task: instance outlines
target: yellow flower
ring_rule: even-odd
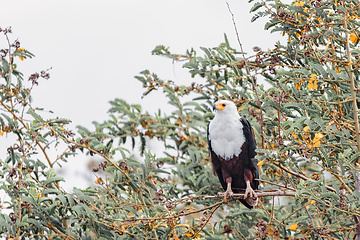
[[[304,2],[302,1],[297,1],[297,3],[296,1],[294,5],[297,6],[302,6],[300,7],[304,6]]]
[[[37,193],[38,198],[44,198],[46,196],[42,195],[41,195],[40,191],[39,193]]]
[[[357,35],[353,33],[351,33],[350,36],[350,41],[354,44],[358,39]]]
[[[257,163],[257,166],[262,166],[264,164],[264,160],[260,161]]]
[[[266,149],[273,149],[274,147],[274,145],[275,144],[271,143],[271,147],[268,143],[266,146]]]
[[[323,134],[319,133],[316,133],[314,139],[312,140],[313,146],[314,147],[318,147],[320,144],[322,138],[324,137]]]
[[[308,146],[311,148],[318,147],[320,145],[321,141],[324,137],[325,136],[321,133],[315,133],[315,134],[314,138],[310,141],[311,140],[307,140]],[[303,128],[303,131],[305,136],[309,136],[308,130],[309,132],[310,128],[311,127],[307,126]]]
[[[308,80],[309,84],[306,86],[311,90],[316,90],[318,86],[317,84],[318,82],[318,76],[315,74],[311,74],[309,79]]]
[[[190,237],[198,239],[200,238],[200,234],[195,235],[195,234],[187,232],[188,233],[185,233],[187,237]]]
[[[297,83],[296,82],[295,87],[296,89],[300,89],[300,85]]]
[[[306,86],[311,90],[316,90],[318,86],[316,83],[311,83]]]
[[[298,223],[294,223],[296,224],[292,224],[290,227],[289,225],[289,229],[295,231],[298,227]]]
[[[311,79],[313,81],[318,79],[318,76],[315,74],[311,74],[310,76],[309,83]]]
[[[1,136],[5,133],[3,131],[0,131],[0,136]]]
[[[104,184],[104,182],[101,177],[98,177],[95,181],[95,183],[100,185],[103,184]]]
[[[314,200],[312,200],[310,204],[315,204],[317,202]]]
[[[25,53],[25,49],[23,48],[19,48],[15,50],[17,51],[15,52],[21,52]],[[23,56],[19,56],[20,61],[21,60],[25,60],[27,58]]]
[[[303,132],[307,132],[311,129],[309,128],[311,127],[307,126],[303,128]]]
[[[300,139],[299,139],[297,134],[293,133],[289,136],[292,137],[295,139],[296,143],[297,142],[301,143]]]

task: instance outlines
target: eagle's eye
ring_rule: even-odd
[[[227,105],[223,103],[222,106],[225,107]]]

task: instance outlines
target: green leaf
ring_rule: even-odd
[[[322,119],[318,118],[314,118],[313,121],[317,123],[321,128],[322,131],[326,131],[326,127]]]
[[[332,198],[333,200],[338,201],[340,200],[340,197],[336,194],[332,192],[328,192],[326,193],[325,193],[320,196],[322,200],[323,199],[328,198]]]
[[[327,72],[323,67],[321,64],[309,62],[309,64],[312,68],[317,70],[323,77],[323,78],[327,78],[328,77],[328,73]]]
[[[256,2],[252,8],[251,7],[250,12],[254,12],[258,10],[260,8],[264,6],[264,3],[262,2]]]
[[[100,151],[106,148],[106,145],[105,145],[101,143],[96,145],[92,148],[95,149],[93,150]]]
[[[62,177],[58,176],[53,176],[55,177],[51,177],[41,182],[45,185],[49,185],[48,184],[61,181],[65,181]]]
[[[30,108],[29,108],[27,112],[29,114],[36,120],[39,122],[44,123],[42,122],[46,122],[45,121],[41,116],[36,113]]]

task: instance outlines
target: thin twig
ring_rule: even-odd
[[[261,131],[260,129],[261,144],[261,148],[264,148],[264,144],[263,127],[264,127],[263,114],[262,106],[257,90],[253,76],[250,74],[250,70],[248,65],[248,61],[246,59],[242,45],[237,28],[235,21],[234,15],[231,10],[230,6],[228,2],[226,2],[228,9],[232,17],[232,20],[236,34],[237,38],[240,48],[243,58],[245,62],[245,66],[247,71],[247,73],[251,80],[253,88],[257,98],[257,104],[259,107],[260,111],[260,115],[261,119],[260,121],[260,125]]]
[[[222,201],[221,201],[207,207],[193,211],[185,213],[179,213],[175,215],[171,216],[163,217],[147,218],[135,219],[130,219],[118,221],[121,223],[127,222],[144,221],[150,221],[161,220],[165,220],[177,218],[185,216],[190,215],[208,210],[213,208],[226,202]]]
[[[307,206],[304,207],[306,208],[304,208],[310,220],[312,228],[314,228],[314,226],[315,226],[312,218],[309,212],[308,211]],[[322,240],[322,237],[321,236],[318,232],[316,233],[320,240]]]
[[[211,212],[209,216],[207,217],[206,222],[202,224],[201,228],[194,234],[195,237],[199,236],[198,235],[206,225],[209,221],[213,215],[216,211],[222,204],[218,204]]]
[[[283,164],[277,163],[272,163],[277,166],[283,170],[297,177],[307,181],[315,182],[316,181],[312,179],[305,176],[301,174],[290,170],[282,165]],[[328,190],[336,193],[336,191],[333,187],[327,186],[325,184],[326,189],[328,189]]]
[[[274,183],[261,179],[253,179],[255,180],[269,184],[274,185],[279,187],[288,189],[294,191],[296,191],[296,189],[291,187],[286,186]]]

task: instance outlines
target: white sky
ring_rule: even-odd
[[[163,98],[152,94],[141,101],[142,84],[132,77],[145,69],[157,73],[160,78],[175,80],[178,84],[187,83],[194,81],[180,63],[173,64],[169,59],[151,55],[151,51],[158,45],[170,46],[170,52],[183,53],[192,47],[201,55],[200,47],[215,47],[225,40],[222,34],[226,33],[233,48],[238,48],[232,20],[225,1],[219,0],[140,0],[125,1],[121,0],[61,0],[46,1],[42,0],[13,0],[1,2],[0,27],[12,26],[11,40],[19,39],[22,47],[35,54],[35,58],[18,62],[18,70],[23,71],[26,80],[30,74],[51,68],[50,73],[51,77],[48,81],[40,79],[39,84],[33,92],[34,105],[56,112],[52,117],[63,117],[73,120],[72,128],[77,125],[92,127],[91,121],[101,122],[107,119],[108,101],[121,97],[131,103],[141,103],[150,113],[157,112],[157,108],[164,108]],[[253,4],[243,0],[228,0],[234,15],[244,49],[250,53],[255,45],[263,49],[272,48],[279,38],[278,34],[270,34],[262,29],[267,19],[262,19],[250,24],[251,15],[249,11]],[[9,146],[4,138],[0,136],[0,151],[4,152]],[[0,36],[0,49],[6,48],[4,38]]]

